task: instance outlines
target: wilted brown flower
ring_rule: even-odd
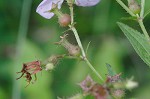
[[[22,70],[19,72],[16,73],[22,73],[20,77],[17,78],[17,80],[24,76],[26,79],[26,80],[28,83],[26,87],[29,85],[32,79],[32,76],[30,75],[34,75],[35,77],[35,82],[36,80],[36,73],[40,72],[42,70],[40,61],[35,61],[31,62],[25,63],[24,62]],[[24,75],[25,73],[25,77]]]

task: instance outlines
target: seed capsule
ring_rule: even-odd
[[[70,15],[66,14],[64,14],[60,17],[59,18],[59,22],[60,26],[65,27],[69,25],[71,21],[71,19]]]
[[[128,0],[128,5],[130,10],[135,14],[141,13],[140,12],[141,8],[137,1],[133,0]]]

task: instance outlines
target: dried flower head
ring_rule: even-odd
[[[106,82],[112,83],[116,82],[120,80],[121,73],[115,75],[113,76],[109,76],[108,74]]]
[[[24,76],[26,78],[26,80],[28,82],[28,85],[27,85],[28,86],[30,83],[32,79],[32,75],[35,75],[35,80],[36,80],[36,74],[42,70],[40,61],[33,61],[33,62],[28,62],[28,63],[25,63],[23,64],[23,67],[21,71],[16,73],[22,73],[21,76],[17,78],[17,80]],[[25,76],[24,75],[25,75]]]
[[[112,96],[116,99],[122,99],[124,97],[125,93],[125,91],[121,89],[116,89],[112,91]]]
[[[106,88],[103,86],[99,84],[95,84],[92,88],[91,90],[91,94],[96,97],[94,98],[97,99],[107,99],[108,95],[108,93],[107,88]]]
[[[97,82],[94,82],[92,78],[88,75],[85,80],[84,80],[80,83],[79,84],[79,85],[85,93],[86,93],[90,92],[92,88],[96,83]]]

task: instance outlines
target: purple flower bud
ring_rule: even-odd
[[[75,0],[75,4],[78,6],[83,6],[84,7],[89,6],[93,6],[99,3],[101,1],[99,0]]]
[[[55,7],[53,7],[54,5],[55,4],[58,9],[60,9],[62,4],[64,0],[43,0],[39,5],[36,10],[36,12],[45,18],[48,19],[52,18],[54,15],[54,13],[50,11]]]

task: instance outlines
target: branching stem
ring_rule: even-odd
[[[116,0],[121,6],[122,7],[133,17],[137,17],[139,25],[140,25],[141,29],[143,32],[143,33],[148,41],[149,42],[150,42],[150,38],[146,29],[143,23],[144,9],[145,4],[145,0],[141,0],[141,9],[140,16],[137,14],[136,16],[124,3],[120,0]]]
[[[85,52],[82,45],[80,38],[76,29],[73,25],[74,23],[74,15],[73,8],[73,4],[68,4],[70,5],[69,9],[70,7],[71,22],[71,25],[69,25],[70,28],[73,32],[75,36],[77,42],[80,48],[82,53],[82,57],[83,59],[87,64],[92,71],[103,81],[104,81],[101,75],[97,72],[93,66],[89,61],[86,56]]]
[[[121,6],[123,8],[132,16],[135,17],[133,16],[137,17],[136,16],[124,3],[120,0],[116,0]]]

